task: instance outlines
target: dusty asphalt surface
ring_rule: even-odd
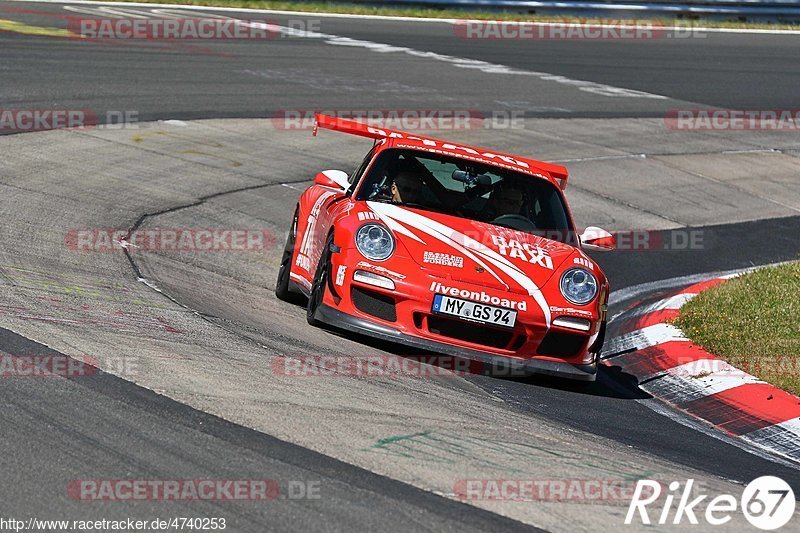
[[[65,518],[223,516],[235,531],[315,529],[514,529],[533,525],[556,531],[620,525],[625,504],[456,502],[452,487],[459,479],[696,479],[712,493],[741,491],[739,484],[761,475],[778,474],[800,490],[798,469],[696,430],[652,410],[649,399],[621,373],[605,369],[597,383],[586,389],[550,380],[505,380],[480,376],[421,378],[295,378],[274,372],[276,359],[305,354],[406,354],[396,347],[307,328],[303,309],[276,302],[271,291],[280,251],[201,253],[131,253],[132,264],[122,253],[78,253],[65,244],[65,234],[75,228],[202,227],[265,228],[282,243],[296,197],[318,168],[352,168],[369,144],[337,135],[282,130],[272,121],[230,117],[264,117],[279,109],[335,108],[520,110],[528,117],[521,128],[438,133],[567,164],[574,175],[567,195],[580,225],[596,223],[611,229],[701,230],[702,250],[622,252],[597,257],[617,289],[669,277],[795,259],[800,251],[799,135],[785,132],[686,133],[667,130],[660,118],[667,109],[709,106],[790,107],[798,66],[788,56],[800,37],[711,35],[705,39],[638,43],[463,43],[439,23],[418,24],[321,19],[320,32],[466,58],[662,96],[608,96],[607,86],[577,85],[530,74],[487,72],[433,57],[403,52],[379,53],[354,43],[301,36],[262,43],[220,43],[184,48],[148,43],[144,46],[87,43],[10,31],[0,32],[0,108],[55,107],[137,111],[141,119],[230,119],[140,124],[135,129],[43,132],[0,137],[0,207],[5,218],[0,228],[0,352],[7,354],[57,353],[92,356],[105,372],[87,378],[1,379],[3,446],[1,510],[4,516]],[[275,479],[287,495],[289,483],[319,484],[321,498],[283,498],[266,503],[82,502],[67,497],[71,479]],[[33,26],[63,27],[63,6],[2,1],[0,17]],[[770,90],[764,90],[760,68],[770,72]],[[694,78],[677,83],[669,69]]]

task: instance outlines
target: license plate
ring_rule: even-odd
[[[480,303],[454,298],[448,296],[437,294],[434,298],[432,310],[435,313],[454,316],[467,320],[482,323],[511,328],[516,323],[517,312],[509,309],[487,305]]]

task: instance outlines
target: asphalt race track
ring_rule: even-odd
[[[308,327],[304,308],[280,303],[272,292],[280,253],[297,197],[318,169],[353,169],[370,142],[330,132],[286,129],[269,117],[283,109],[447,109],[520,114],[517,126],[458,130],[430,134],[564,163],[573,175],[566,193],[579,225],[596,224],[612,230],[657,230],[666,239],[701,236],[694,249],[629,250],[595,255],[617,291],[665,279],[796,259],[800,251],[800,135],[795,131],[674,131],[664,126],[668,110],[713,107],[797,109],[800,35],[709,33],[702,38],[623,42],[535,41],[470,41],[454,37],[451,23],[224,13],[228,16],[273,19],[286,27],[304,19],[312,32],[262,41],[97,43],[58,37],[70,16],[114,16],[100,6],[0,1],[0,108],[91,109],[102,119],[110,111],[134,111],[140,122],[123,127],[19,133],[0,137],[0,354],[90,356],[101,370],[69,379],[0,379],[1,517],[62,519],[224,517],[231,531],[298,530],[578,530],[621,526],[627,503],[459,501],[453,487],[463,479],[695,479],[708,494],[735,493],[753,477],[776,474],[800,491],[798,465],[691,423],[642,392],[630,378],[611,366],[589,388],[541,378],[511,379],[442,373],[432,377],[294,377],[275,371],[284,359],[299,355],[410,355],[407,349]],[[266,502],[80,501],[67,492],[71,482],[83,479],[275,479],[283,497]],[[67,237],[72,229],[129,228],[259,228],[275,238],[259,252],[76,251]],[[153,17],[152,7],[119,7],[128,13]],[[747,524],[738,516],[725,527],[737,531]]]
[[[248,13],[240,17],[288,25],[290,21],[307,21],[303,28],[320,33],[499,64],[523,71],[538,72],[662,96],[667,100],[598,97],[593,93],[564,91],[564,83],[539,83],[528,76],[506,77],[501,95],[496,92],[497,78],[468,69],[463,76],[453,75],[446,80],[402,67],[415,65],[414,58],[399,51],[370,59],[366,72],[357,54],[336,48],[353,47],[343,42],[331,47],[318,46],[320,39],[294,38],[269,39],[265,42],[190,43],[180,46],[138,42],[128,46],[35,39],[12,33],[3,35],[4,71],[15,75],[2,77],[4,100],[7,105],[52,102],[71,107],[90,104],[100,109],[132,109],[140,111],[142,121],[167,117],[181,119],[268,116],[270,111],[308,107],[353,105],[371,109],[384,105],[388,96],[397,108],[453,104],[465,109],[505,109],[512,105],[534,116],[592,116],[661,117],[666,109],[681,108],[681,102],[739,109],[775,109],[796,107],[800,68],[796,59],[797,35],[772,35],[699,32],[682,37],[632,41],[492,40],[458,38],[451,24],[439,22],[401,23],[377,20],[304,17]],[[71,6],[68,12],[57,5],[4,2],[0,18],[37,26],[65,28],[65,17],[110,17],[95,6]]]

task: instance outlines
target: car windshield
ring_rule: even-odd
[[[383,202],[437,212],[543,236],[568,243],[572,232],[569,219],[559,190],[550,182],[518,172],[449,156],[415,150],[389,149],[382,152],[371,167],[358,192],[357,200]]]

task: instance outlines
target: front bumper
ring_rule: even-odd
[[[511,375],[521,373],[526,375],[537,374],[588,382],[595,381],[597,373],[597,362],[586,364],[577,364],[539,359],[531,359],[523,360],[456,346],[410,335],[391,327],[353,316],[323,304],[316,311],[315,318],[328,325],[349,331],[425,350],[483,362],[504,375]]]

